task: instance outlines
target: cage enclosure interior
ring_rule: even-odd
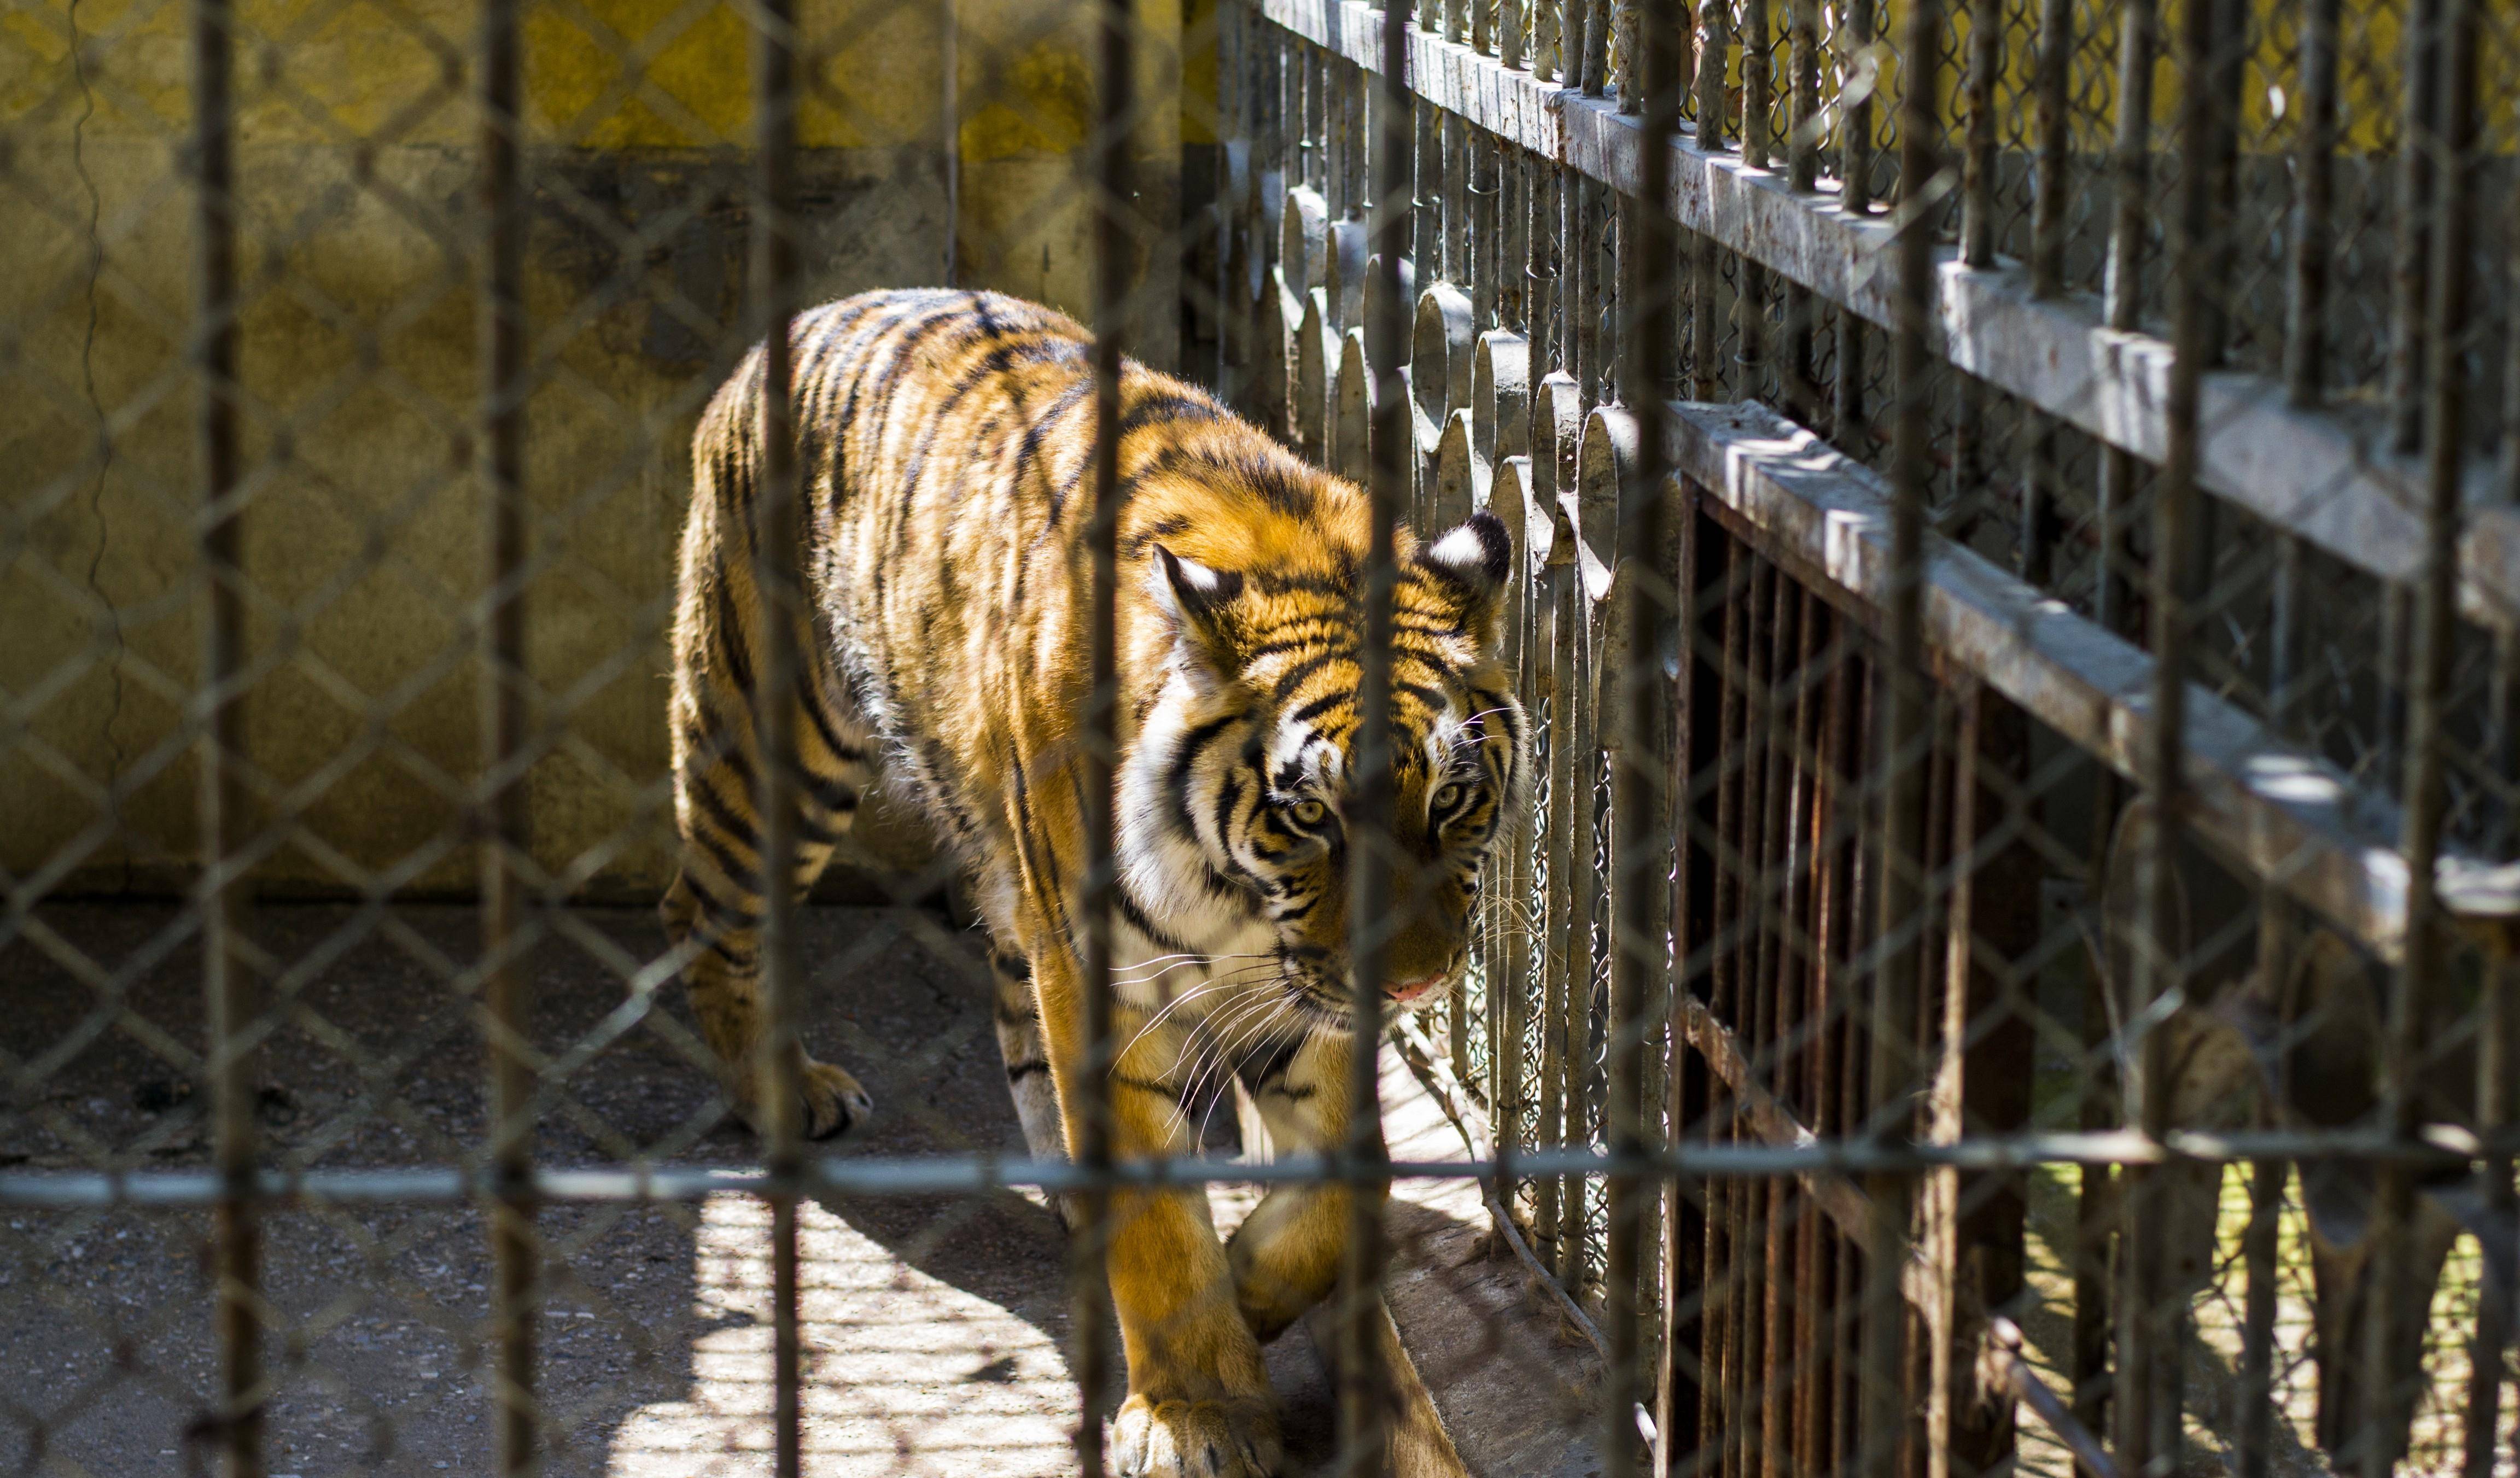
[[[2520,1012],[2520,15],[2477,0],[34,0],[0,22],[0,440],[12,477],[0,541],[0,1464],[38,1475],[1100,1473],[2193,1478],[2520,1478],[2520,1219],[2512,1089]]]

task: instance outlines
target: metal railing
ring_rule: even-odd
[[[80,1166],[0,1164],[19,1245],[59,1248],[111,1215],[204,1208],[217,1372],[187,1440],[240,1476],[273,1468],[264,1424],[324,1330],[274,1293],[269,1222],[302,1214],[372,1249],[371,1282],[405,1242],[361,1216],[472,1207],[491,1253],[484,1316],[464,1333],[485,1365],[499,1472],[555,1466],[545,1309],[583,1239],[551,1216],[749,1196],[768,1203],[771,1467],[808,1472],[802,1219],[814,1199],[1070,1193],[1075,1462],[1098,1473],[1117,1374],[1100,1265],[1109,1191],[1224,1182],[1479,1180],[1499,1237],[1599,1347],[1602,1470],[1769,1478],[1791,1471],[2172,1473],[2186,1465],[2492,1474],[2512,1461],[2513,1136],[2509,1122],[2520,544],[2509,229],[2519,32],[2469,0],[2008,4],[1452,0],[1418,14],[1347,0],[1224,0],[1183,39],[1215,52],[1216,200],[1196,232],[1148,216],[1132,171],[1148,41],[1127,0],[1100,0],[1079,181],[1091,201],[1097,395],[1094,679],[1082,746],[1091,901],[1077,953],[1097,1062],[1108,1061],[1119,358],[1160,316],[1132,268],[1180,247],[1189,372],[1372,498],[1361,776],[1386,764],[1395,528],[1438,529],[1486,508],[1519,539],[1504,644],[1541,739],[1537,811],[1490,874],[1474,968],[1411,1044],[1480,1151],[1462,1162],[1393,1162],[1374,1115],[1323,1157],[1115,1161],[1098,1102],[1072,1161],[820,1153],[781,1092],[756,1163],[714,1163],[704,1137],[727,1107],[553,1165],[536,1136],[577,1117],[586,1064],[640,1031],[705,1064],[656,994],[678,963],[573,916],[588,870],[534,852],[526,790],[568,750],[526,593],[546,576],[528,405],[561,383],[571,310],[535,306],[524,3],[485,0],[455,62],[478,114],[473,199],[445,229],[477,273],[476,390],[459,441],[486,517],[461,636],[478,655],[479,749],[442,836],[476,851],[477,948],[448,951],[405,919],[407,874],[342,867],[356,918],[284,951],[248,908],[256,867],[313,836],[306,796],[256,769],[249,727],[305,623],[272,634],[248,560],[263,479],[297,453],[256,430],[239,340],[285,269],[241,264],[237,13],[229,0],[191,0],[189,388],[200,655],[174,734],[197,752],[199,882],[118,963],[56,921],[87,832],[13,874],[0,944],[91,992],[96,1008],[9,1047],[18,1120],[73,1146]],[[822,284],[801,225],[799,114],[832,103],[832,56],[789,0],[736,11],[752,49],[742,335],[771,344],[755,579],[772,611],[798,609],[798,480],[785,327]],[[435,1154],[336,1152],[397,1113],[404,1046],[333,1026],[313,996],[348,949],[379,936],[423,962],[487,1057],[479,1138]],[[168,1131],[117,1144],[42,1096],[90,1041],[119,1031],[204,1091],[194,1160],[156,1163]],[[1395,1251],[1373,1195],[1357,1195],[1340,1284],[1338,1460],[1374,1471],[1396,1421],[1374,1293]],[[366,1097],[313,1141],[266,1142],[273,1041],[289,1030],[355,1060]],[[808,1022],[803,903],[773,888],[764,931],[771,1063],[792,1083]],[[617,974],[628,1004],[556,1045],[534,1023],[533,948],[557,942]],[[79,460],[12,517],[0,558],[73,590],[38,527],[104,470]],[[1392,918],[1388,817],[1360,789],[1354,917]],[[201,1034],[188,1040],[135,1003],[198,934]],[[40,678],[5,693],[11,765],[53,765]],[[792,853],[792,752],[761,767],[765,873]],[[787,712],[800,656],[775,618],[755,701]],[[1357,1033],[1351,1090],[1373,1099],[1383,1031]],[[148,775],[107,775],[99,837]],[[1359,929],[1356,977],[1379,982],[1380,932]]]

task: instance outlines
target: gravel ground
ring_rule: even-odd
[[[1009,1192],[991,1199],[870,1199],[805,1208],[806,1465],[815,1474],[1022,1474],[1064,1470],[1076,1396],[1064,1363],[1063,1237],[1039,1203]],[[732,1193],[686,1205],[547,1208],[538,1219],[546,1258],[539,1369],[551,1473],[687,1477],[767,1473],[772,1402],[767,1209]],[[269,1466],[278,1475],[478,1473],[489,1466],[483,1221],[469,1207],[360,1207],[279,1213],[265,1222]],[[215,1377],[202,1211],[12,1212],[0,1224],[0,1467],[27,1473],[135,1475],[208,1472],[202,1420]],[[259,1064],[261,1121],[277,1163],[332,1167],[461,1161],[481,1142],[481,1048],[466,993],[477,923],[467,908],[295,906],[258,911],[249,935],[292,1006]],[[0,1167],[181,1169],[205,1163],[196,1081],[202,1029],[197,940],[173,907],[49,906],[0,951],[0,1041],[14,1095],[0,1118]],[[806,912],[809,1045],[860,1074],[878,1109],[848,1151],[885,1156],[1021,1146],[993,1042],[978,939],[913,909],[816,908]],[[722,1113],[676,988],[636,1010],[663,938],[647,912],[584,910],[558,917],[528,960],[535,1044],[556,1063],[535,1153],[546,1164],[753,1164],[753,1142]],[[1300,1329],[1271,1351],[1298,1458],[1326,1447],[1330,1397]]]

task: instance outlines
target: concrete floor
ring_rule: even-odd
[[[804,1215],[807,1467],[816,1474],[1024,1474],[1065,1471],[1078,1396],[1066,1369],[1062,1234],[1039,1203],[1009,1192],[991,1198],[869,1200],[808,1207]],[[767,1210],[732,1193],[683,1205],[551,1207],[539,1217],[547,1267],[540,1377],[551,1473],[673,1478],[768,1473],[772,1401]],[[480,1216],[469,1208],[355,1207],[274,1215],[266,1226],[270,1468],[279,1475],[479,1473],[490,1461],[484,1347],[487,1259]],[[73,1214],[10,1211],[0,1223],[0,1469],[40,1474],[154,1475],[208,1472],[202,1417],[216,1372],[200,1210]],[[259,910],[250,928],[294,1003],[262,1060],[262,1116],[275,1159],[292,1165],[375,1166],[462,1159],[481,1141],[481,1050],[461,979],[477,924],[464,908],[299,906]],[[193,1059],[201,1045],[198,942],[172,907],[58,906],[0,950],[0,1048],[16,1093],[0,1121],[0,1164],[15,1168],[186,1167],[204,1163]],[[978,939],[917,910],[810,909],[808,1043],[860,1074],[878,1105],[851,1153],[899,1155],[1022,1146],[1003,1087]],[[645,912],[579,911],[562,917],[529,961],[535,1042],[560,1064],[536,1149],[545,1164],[594,1164],[641,1153],[670,1163],[751,1164],[752,1141],[721,1114],[676,988],[644,1012],[622,1008],[663,939]],[[1316,1354],[1300,1327],[1271,1350],[1298,1462],[1326,1450],[1331,1399]]]

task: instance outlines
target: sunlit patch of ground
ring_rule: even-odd
[[[1077,1396],[1061,1353],[1047,1333],[995,1303],[928,1276],[819,1205],[800,1208],[801,1333],[804,1345],[803,1451],[814,1474],[1047,1474],[1069,1469]],[[622,1478],[688,1478],[771,1472],[774,1417],[771,1219],[765,1202],[727,1193],[704,1202],[697,1247],[696,1315],[723,1326],[696,1340],[689,1397],[644,1407],[621,1424],[607,1471]]]

